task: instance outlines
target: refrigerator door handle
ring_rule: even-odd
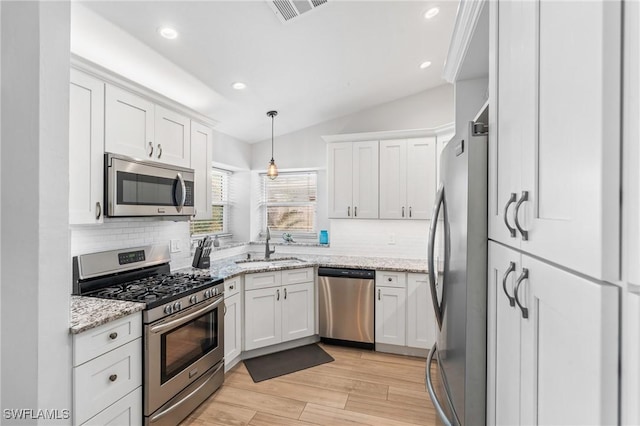
[[[442,328],[443,311],[442,306],[438,301],[436,285],[436,273],[437,265],[434,266],[434,253],[435,239],[438,219],[442,205],[445,217],[445,234],[447,234],[446,229],[448,225],[446,222],[446,208],[444,198],[444,187],[441,185],[437,192],[436,199],[430,225],[429,233],[427,258],[428,264],[428,273],[430,288],[434,310],[439,329]],[[448,265],[447,247],[448,243],[447,239],[448,235],[445,235],[445,271]],[[442,286],[443,298],[444,303],[444,293],[445,289],[444,284],[444,275],[443,278]]]
[[[432,402],[435,408],[438,415],[442,421],[445,426],[452,426],[451,421],[447,418],[445,413],[440,402],[437,398],[433,385],[431,375],[431,366],[436,349],[436,344],[434,344],[430,351],[427,359],[426,368],[426,386]]]

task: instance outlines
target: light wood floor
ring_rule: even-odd
[[[259,383],[253,382],[242,362],[227,373],[224,385],[185,420],[182,426],[225,425],[283,426],[306,425],[365,425],[380,426],[435,425],[435,412],[425,388],[424,372],[425,360],[421,358],[408,357],[327,345],[321,345],[336,361]]]

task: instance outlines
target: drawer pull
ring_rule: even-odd
[[[117,379],[117,374],[113,374],[109,376],[109,380],[112,382],[115,382]]]
[[[113,332],[109,334],[109,338],[112,340],[114,340],[118,337],[118,333],[117,332]]]
[[[234,289],[234,285],[230,285],[230,290],[233,290]]]
[[[393,281],[392,277],[388,277],[388,281],[391,282]]]

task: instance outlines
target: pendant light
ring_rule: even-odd
[[[272,123],[272,154],[271,159],[268,166],[267,172],[267,176],[271,179],[275,179],[278,175],[278,170],[274,160],[273,154],[274,142],[274,117],[279,113],[276,111],[267,111],[267,116],[271,117]]]

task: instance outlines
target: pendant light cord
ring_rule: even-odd
[[[272,121],[272,156],[271,161],[274,161],[274,115],[271,115]]]

